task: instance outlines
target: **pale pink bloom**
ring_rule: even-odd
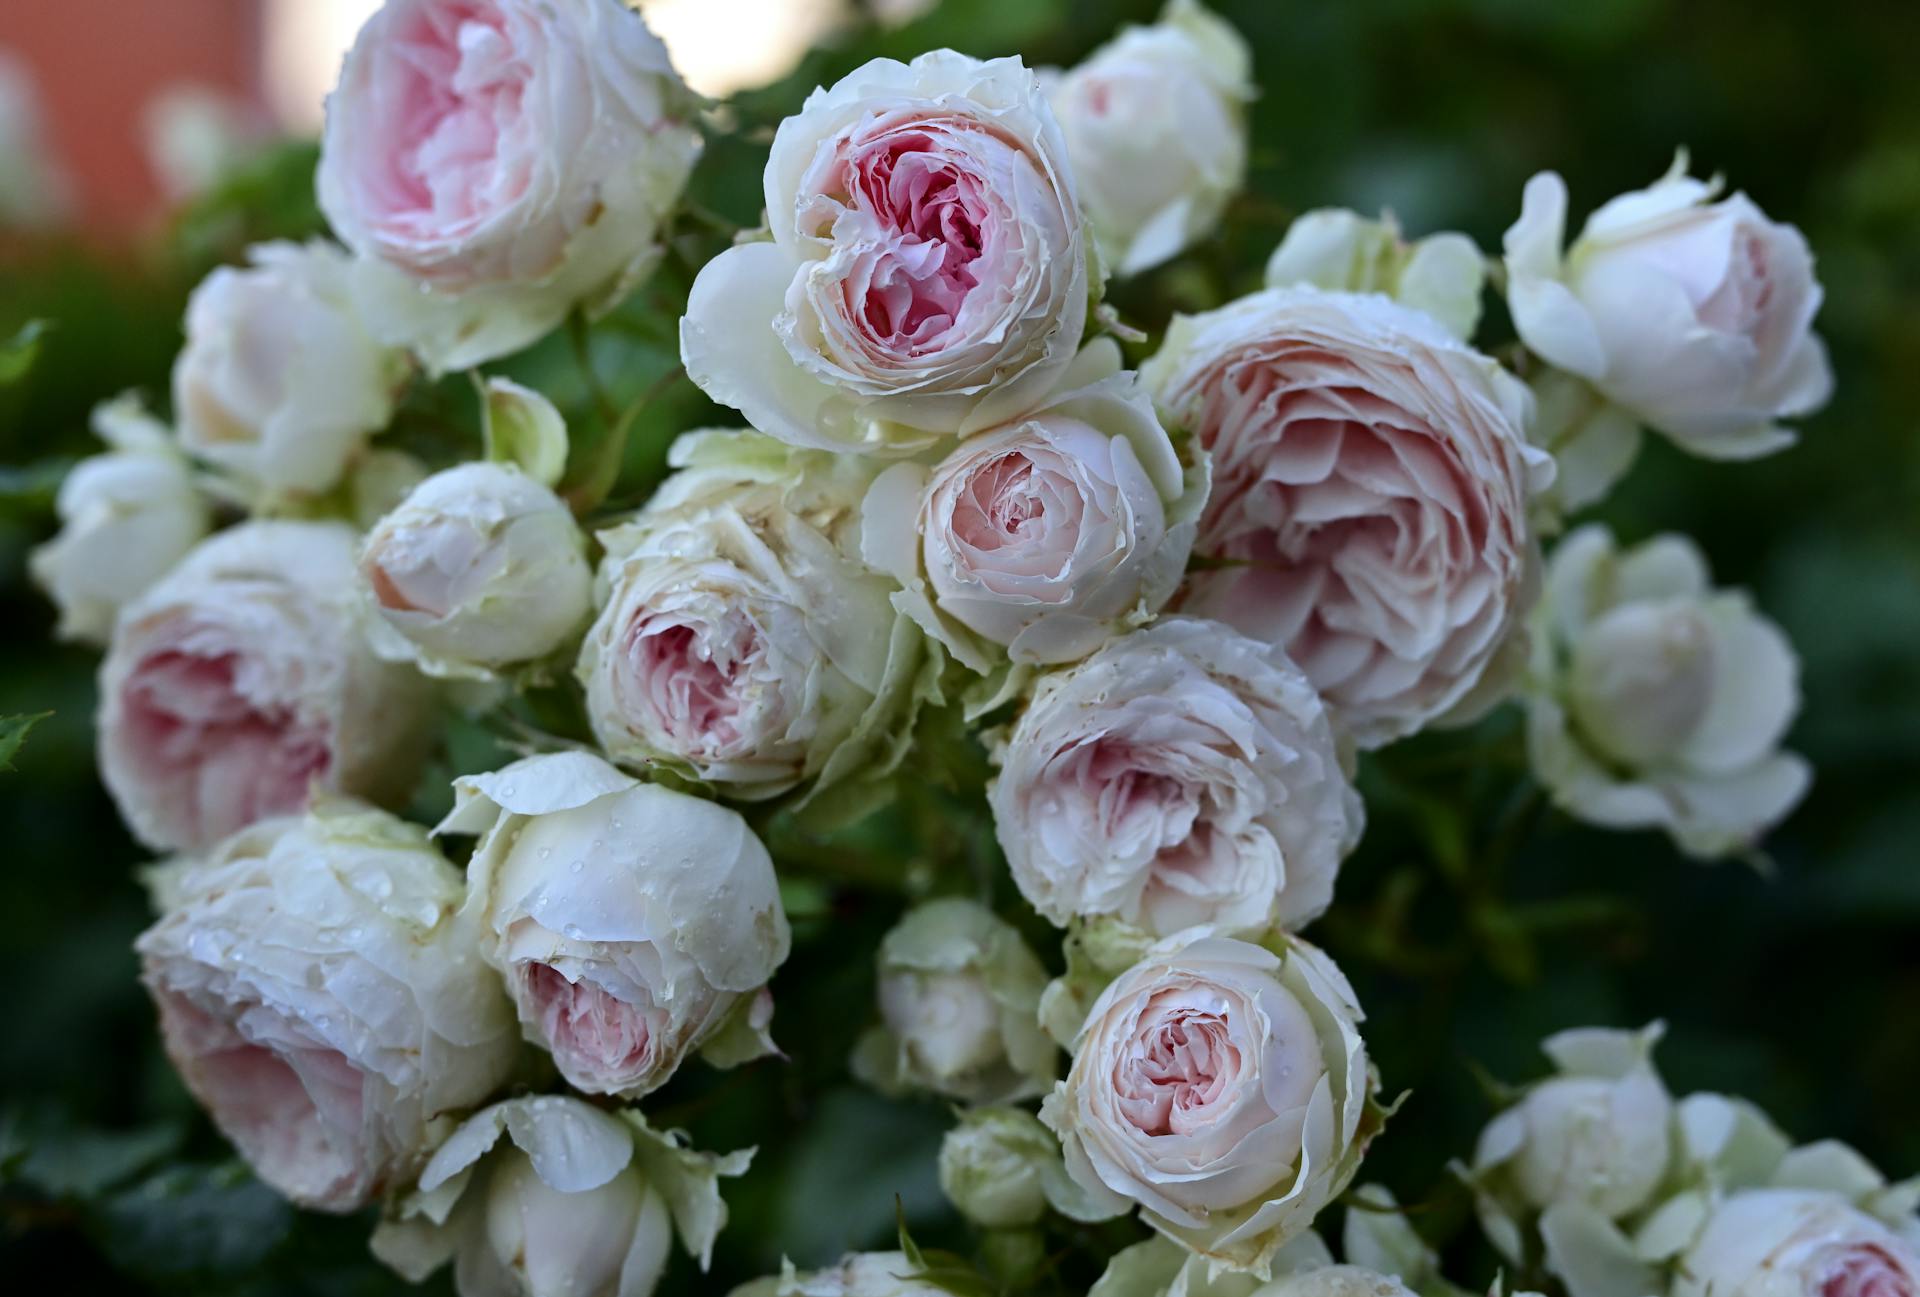
[[[155,848],[200,849],[259,819],[299,811],[315,788],[389,799],[404,797],[427,738],[427,696],[421,679],[407,668],[384,664],[368,650],[360,630],[351,530],[337,524],[276,521],[244,524],[206,540],[122,613],[100,674],[99,751],[103,778],[135,835]]]
[[[658,259],[658,229],[677,201],[700,145],[688,120],[695,103],[639,14],[616,0],[388,0],[357,37],[329,103],[318,186],[321,203],[341,240],[392,273],[362,283],[381,328],[418,349],[434,368],[462,367],[519,348],[552,328],[575,303],[620,296]]]
[[[1281,652],[1215,622],[1176,617],[1117,638],[1078,666],[1045,677],[996,754],[1000,767],[988,790],[995,826],[1017,887],[1044,917],[1063,927],[1073,918],[1111,915],[1161,936],[1205,923],[1227,932],[1259,932],[1276,923],[1293,929],[1316,918],[1330,902],[1339,865],[1360,837],[1364,808],[1345,774],[1325,709],[1313,688]]]
[[[1914,1248],[1911,1209],[1892,1208],[1886,1220],[1863,1210],[1835,1191],[1767,1187],[1736,1193],[1716,1207],[1678,1265],[1674,1297],[1714,1297],[1737,1293],[1744,1297],[1913,1297],[1920,1292],[1920,1257]]]
[[[1457,341],[1430,317],[1382,297],[1296,288],[1266,290],[1199,317],[1177,317],[1160,352],[1142,370],[1171,426],[1188,428],[1213,454],[1214,483],[1194,550],[1230,566],[1194,575],[1179,607],[1216,618],[1287,650],[1363,746],[1377,746],[1492,698],[1518,664],[1513,633],[1531,599],[1538,552],[1526,520],[1529,493],[1551,479],[1552,461],[1524,441],[1530,403],[1525,389],[1490,360]]]
[[[690,376],[715,399],[739,409],[756,428],[797,446],[901,452],[995,425],[1037,402],[1074,357],[1088,312],[1088,256],[1064,145],[1032,72],[1013,59],[982,61],[939,50],[907,64],[877,59],[812,97],[778,128],[764,178],[771,241],[738,245],[708,263],[694,284],[682,326],[682,351]]]
[[[263,1179],[301,1205],[341,1212],[354,1210],[410,1173],[430,1151],[428,1125],[436,1116],[477,1103],[505,1079],[516,1050],[510,1014],[497,982],[474,955],[471,934],[455,915],[463,892],[460,875],[435,852],[419,830],[382,813],[336,802],[301,819],[277,819],[237,834],[210,857],[165,867],[156,883],[164,913],[136,943],[146,983],[158,1009],[163,1043],[186,1085]]]

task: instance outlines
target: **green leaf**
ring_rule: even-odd
[[[176,1166],[165,1169],[102,1203],[103,1247],[118,1265],[147,1277],[241,1274],[259,1265],[287,1236],[295,1216],[290,1206],[236,1162],[213,1166]]]
[[[34,714],[0,716],[0,771],[11,772],[16,768],[11,763],[20,750],[28,734],[37,723],[52,715],[51,710]]]
[[[46,1121],[37,1131],[26,1119],[10,1120],[7,1141],[16,1143],[19,1151],[7,1161],[4,1179],[26,1185],[52,1198],[92,1200],[131,1179],[177,1149],[182,1137],[180,1129],[168,1123],[125,1130],[104,1130],[69,1126],[63,1122]]]
[[[33,318],[21,326],[10,339],[0,345],[0,386],[12,384],[24,378],[31,369],[38,354],[40,343],[50,327],[47,321]]]

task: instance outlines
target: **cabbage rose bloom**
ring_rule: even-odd
[[[1053,80],[1048,98],[1060,123],[1088,219],[1103,253],[1119,275],[1131,275],[1160,264],[1213,232],[1228,202],[1243,184],[1247,159],[1245,104],[1255,96],[1249,47],[1236,30],[1194,0],[1170,0],[1156,24],[1128,27],[1080,64]]]
[[[1778,627],[1754,610],[1744,591],[1714,591],[1704,556],[1687,538],[1668,534],[1621,552],[1603,526],[1570,532],[1556,547],[1548,566],[1544,597],[1535,617],[1527,699],[1529,749],[1533,769],[1559,806],[1580,819],[1612,828],[1663,828],[1688,855],[1711,859],[1747,848],[1801,799],[1812,777],[1804,759],[1778,748],[1799,704],[1797,658]]]
[[[428,740],[429,694],[416,672],[378,660],[363,642],[352,530],[333,523],[270,521],[243,524],[210,537],[122,612],[99,676],[98,750],[103,780],[135,836],[156,849],[205,849],[248,823],[301,810],[315,788],[387,800],[405,797]]]
[[[958,898],[944,898],[924,903],[908,913],[882,940],[877,961],[882,1025],[871,1030],[857,1043],[852,1067],[861,1079],[888,1094],[919,1088],[970,1103],[1005,1103],[1042,1093],[1056,1074],[1055,1046],[1037,1024],[1037,1006],[1047,980],[1043,967],[1012,926],[981,904]]]
[[[419,1283],[451,1259],[455,1267],[455,1287],[463,1294],[521,1294],[525,1297],[648,1297],[666,1268],[675,1234],[704,1271],[728,1214],[717,1181],[745,1173],[754,1149],[716,1156],[691,1150],[677,1132],[655,1132],[637,1110],[604,1111],[570,1096],[530,1096],[500,1102],[474,1115],[451,1135],[422,1170],[416,1189],[391,1209],[372,1237],[373,1254],[411,1282]]]
[[[918,702],[934,691],[936,667],[915,624],[888,601],[892,584],[858,560],[858,507],[876,466],[854,457],[795,450],[745,431],[690,433],[675,443],[670,459],[677,469],[634,520],[598,534],[606,553],[595,588],[598,611],[576,665],[598,742],[616,762],[639,768],[657,763],[739,799],[766,799],[807,783],[810,796],[836,784],[847,798],[857,798],[901,759]]]
[[[1112,982],[1095,1002],[1075,1042],[1073,1067],[1043,1103],[1042,1120],[1060,1136],[1069,1173],[1087,1191],[1139,1206],[1148,1224],[1219,1268],[1270,1277],[1277,1257],[1350,1182],[1383,1115],[1370,1101],[1377,1084],[1358,1027],[1362,1015],[1344,976],[1327,956],[1296,938],[1283,938],[1278,953],[1243,941],[1204,936],[1163,943]]]
[[[1198,317],[1176,317],[1161,349],[1141,370],[1170,426],[1189,429],[1213,454],[1213,482],[1195,552],[1227,566],[1195,574],[1178,605],[1184,612],[1216,618],[1287,650],[1363,747],[1376,747],[1438,720],[1466,720],[1497,700],[1519,662],[1513,634],[1531,600],[1537,553],[1526,518],[1529,495],[1552,479],[1553,461],[1524,440],[1530,402],[1525,388],[1488,358],[1461,344],[1431,317],[1381,297],[1296,288],[1265,290]]]
[[[156,882],[164,912],[136,942],[145,984],[158,1009],[163,1043],[187,1087],[264,1181],[303,1207],[352,1212],[412,1174],[430,1152],[430,1128],[437,1118],[474,1106],[507,1081],[517,1050],[511,1014],[495,976],[475,957],[472,931],[457,914],[463,894],[460,874],[437,853],[420,830],[391,816],[345,803],[329,803],[300,818],[277,819],[244,830],[206,857],[167,866]]]
[[[172,369],[173,400],[181,441],[191,452],[236,476],[248,489],[270,497],[320,494],[337,484],[370,435],[386,427],[407,371],[404,355],[378,342],[352,299],[350,259],[335,246],[318,241],[303,245],[280,242],[253,246],[247,267],[218,267],[192,292],[186,313],[186,342]]]
[[[1569,197],[1563,180],[1551,171],[1534,176],[1525,187],[1521,217],[1505,234],[1509,305],[1519,336],[1538,356],[1594,385],[1603,395],[1692,453],[1714,459],[1748,459],[1791,445],[1793,434],[1775,421],[1812,413],[1826,402],[1833,385],[1824,347],[1810,326],[1823,296],[1806,242],[1794,226],[1773,222],[1743,193],[1715,201],[1721,185],[1689,177],[1684,151],[1667,174],[1651,187],[1614,198],[1591,214],[1579,239],[1562,253]]]
[[[456,779],[457,806],[436,831],[481,835],[468,867],[468,911],[481,932],[480,954],[504,975],[527,1038],[550,1052],[563,1077],[581,1092],[639,1098],[666,1082],[690,1051],[721,1043],[728,1063],[773,1051],[765,1030],[772,1008],[764,986],[789,952],[790,936],[769,854],[738,814],[715,803],[633,779],[590,753],[570,752],[530,757],[493,773]]]
[[[471,461],[434,475],[413,489],[398,508],[381,519],[360,547],[359,568],[372,614],[368,625],[374,650],[389,660],[413,662],[431,675],[486,679],[503,669],[550,657],[581,629],[591,612],[591,573],[582,536],[565,504],[550,490],[510,465]]]
[[[1265,285],[1273,289],[1304,285],[1337,291],[1383,294],[1434,317],[1462,342],[1470,342],[1480,319],[1487,264],[1477,246],[1467,235],[1443,231],[1408,243],[1390,213],[1371,220],[1348,209],[1312,209],[1293,220],[1265,267]]]
[[[772,240],[736,245],[707,264],[696,278],[680,328],[687,374],[716,401],[737,408],[756,429],[800,447],[900,454],[1007,422],[1051,390],[1079,347],[1088,309],[1090,244],[1084,237],[1066,147],[1033,73],[1013,57],[982,61],[941,49],[906,63],[876,59],[808,99],[777,131],[765,173],[765,204]]]
[[[879,475],[863,501],[861,545],[867,564],[894,577],[902,587],[892,600],[963,663],[983,675],[1005,659],[1023,665],[1072,661],[1092,651],[1115,628],[1145,621],[1170,598],[1184,573],[1207,483],[1205,466],[1184,467],[1134,374],[1120,372],[1118,347],[1104,340],[1087,348],[1059,392],[1011,424],[968,438],[937,465],[898,463]]]
[[[1360,838],[1365,810],[1345,773],[1325,708],[1309,682],[1280,651],[1213,622],[1175,617],[1118,638],[1075,667],[1043,677],[1027,707],[994,752],[999,768],[987,790],[998,836],[1017,886],[1043,916],[1063,927],[1073,918],[1110,915],[1162,937],[1202,923],[1229,933],[1302,926],[1329,904],[1338,867]]]
[[[1680,1260],[1672,1290],[1674,1297],[1707,1297],[1711,1294],[1738,1294],[1742,1297],[1913,1297],[1920,1292],[1920,1254],[1911,1217],[1903,1234],[1832,1193],[1790,1189],[1761,1189],[1736,1193],[1714,1211],[1696,1241]]]
[[[1578,1209],[1615,1222],[1649,1204],[1664,1180],[1675,1153],[1672,1131],[1675,1106],[1651,1062],[1651,1049],[1664,1030],[1658,1022],[1637,1033],[1594,1028],[1565,1031],[1547,1039],[1541,1047],[1556,1064],[1559,1073],[1532,1086],[1483,1130],[1477,1145],[1471,1175],[1487,1236],[1516,1264],[1526,1256],[1519,1221],[1553,1209]]]
[[[59,608],[57,638],[106,644],[120,608],[150,587],[209,531],[209,509],[197,491],[190,466],[178,450],[165,426],[142,410],[137,398],[130,394],[95,407],[91,425],[110,450],[81,460],[62,480],[54,505],[62,527],[53,539],[32,552],[28,570]]]
[[[554,328],[575,305],[612,306],[649,272],[660,254],[660,230],[681,194],[701,145],[690,120],[698,105],[639,14],[617,0],[388,0],[359,32],[328,104],[317,185],[320,204],[337,235],[364,260],[357,289],[386,340],[410,346],[436,372],[465,367],[520,349]]]

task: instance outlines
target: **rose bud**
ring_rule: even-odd
[[[409,1175],[426,1158],[435,1119],[476,1105],[507,1080],[517,1049],[510,1010],[491,971],[475,955],[472,930],[457,914],[463,894],[460,874],[437,853],[420,830],[384,813],[337,801],[317,807],[303,818],[270,820],[235,835],[206,857],[164,867],[156,884],[164,913],[135,943],[147,988],[158,1009],[164,1046],[187,1087],[264,1181],[300,1205],[333,1212],[354,1211]]]
[[[1679,1261],[1672,1289],[1673,1297],[1703,1297],[1735,1293],[1742,1297],[1913,1297],[1920,1292],[1920,1256],[1916,1252],[1910,1204],[1902,1232],[1829,1192],[1790,1189],[1756,1189],[1734,1194],[1712,1212],[1699,1236]]]
[[[582,1092],[639,1098],[665,1083],[690,1051],[717,1044],[729,1063],[773,1051],[765,1030],[772,1009],[763,987],[788,954],[790,937],[770,857],[738,814],[712,802],[632,779],[591,754],[571,752],[526,758],[493,773],[456,779],[457,806],[436,831],[481,835],[468,867],[468,909],[481,932],[481,955],[503,973],[527,1038],[550,1052],[564,1079]]]
[[[894,586],[857,557],[858,507],[875,467],[854,457],[793,450],[758,434],[743,431],[691,433],[675,443],[670,460],[678,469],[632,522],[598,534],[606,553],[595,588],[600,611],[583,644],[577,668],[598,742],[614,760],[638,769],[657,764],[733,798],[764,799],[807,784],[810,796],[835,784],[852,800],[898,765],[919,703],[932,691],[931,663],[918,628],[888,600]]]
[[[754,1150],[717,1155],[693,1151],[677,1132],[655,1132],[638,1110],[605,1111],[566,1095],[508,1099],[476,1114],[451,1135],[422,1170],[416,1190],[397,1203],[375,1231],[370,1245],[376,1257],[414,1284],[453,1260],[456,1287],[463,1294],[520,1294],[524,1297],[645,1297],[653,1292],[668,1262],[674,1233],[704,1271],[728,1212],[717,1181],[745,1173]]]
[[[172,369],[173,403],[182,443],[196,455],[225,470],[265,498],[321,494],[337,484],[370,435],[386,427],[407,369],[403,355],[378,343],[351,299],[351,259],[329,243],[275,243],[252,247],[248,266],[216,268],[192,293],[186,315],[186,342]]]
[[[1009,1107],[978,1107],[964,1111],[943,1139],[937,1165],[941,1189],[963,1216],[977,1225],[991,1229],[1033,1225],[1049,1206],[1072,1219],[1094,1222],[1115,1215],[1104,1196],[1094,1202],[1066,1173],[1058,1141],[1034,1115],[1024,1109]]]
[[[1069,1173],[1088,1193],[1139,1206],[1148,1224],[1220,1268],[1271,1278],[1276,1258],[1350,1182],[1383,1115],[1370,1101],[1377,1084],[1359,1033],[1360,1011],[1344,975],[1327,956],[1296,938],[1282,938],[1279,954],[1247,942],[1204,936],[1163,943],[1112,982],[1094,1004],[1075,1044],[1073,1066],[1042,1105],[1041,1119],[1060,1136]]]
[[[1265,284],[1272,289],[1304,285],[1335,291],[1384,294],[1433,317],[1463,342],[1470,342],[1480,318],[1487,263],[1469,236],[1451,232],[1435,234],[1409,243],[1403,239],[1398,224],[1389,213],[1374,221],[1347,209],[1316,209],[1294,219],[1266,265]]]
[[[1497,701],[1519,663],[1514,633],[1530,602],[1537,559],[1527,517],[1529,493],[1550,481],[1553,461],[1524,441],[1530,399],[1524,387],[1492,361],[1458,342],[1431,317],[1378,296],[1273,288],[1195,317],[1176,317],[1162,348],[1141,370],[1170,427],[1188,428],[1213,455],[1213,489],[1201,522],[1195,553],[1226,565],[1194,574],[1178,606],[1286,649],[1362,747],[1377,747],[1437,720],[1465,721]]]
[[[1119,373],[1119,350],[1108,340],[1086,348],[1067,389],[1007,426],[968,438],[936,466],[900,463],[879,474],[862,505],[862,547],[868,564],[893,576],[904,588],[893,600],[964,664],[984,675],[1006,659],[1018,664],[1057,663],[1084,657],[1117,627],[1146,620],[1168,600],[1182,577],[1206,490],[1205,466],[1185,470],[1134,375]]]
[[[765,173],[765,204],[772,240],[738,244],[705,265],[692,288],[681,326],[682,356],[690,377],[717,402],[737,408],[756,429],[799,447],[900,454],[1007,422],[1052,389],[1079,347],[1088,309],[1090,244],[1083,233],[1066,147],[1034,74],[1013,57],[982,61],[941,49],[906,64],[878,58],[814,95],[776,133]]]
[[[623,298],[658,261],[662,225],[679,199],[701,145],[691,120],[698,106],[639,13],[615,0],[389,0],[361,28],[328,101],[317,186],[320,205],[338,236],[365,260],[357,288],[387,340],[408,345],[436,372],[464,368],[519,349],[552,330],[576,304],[600,310]]]
[[[877,962],[882,1025],[871,1029],[857,1044],[852,1065],[858,1078],[887,1094],[922,1089],[970,1103],[1005,1103],[1040,1094],[1052,1083],[1056,1070],[1055,1046],[1039,1027],[1035,1013],[1048,977],[1040,963],[1012,926],[981,904],[958,898],[941,898],[911,909],[881,942]]]
[[[405,798],[429,737],[429,695],[416,672],[379,661],[364,644],[350,528],[328,523],[271,521],[242,524],[203,541],[158,583],[123,610],[100,672],[99,755],[103,780],[135,836],[156,849],[203,849],[256,820],[299,811],[315,788],[386,800]]]
[[[812,1272],[798,1272],[789,1261],[784,1264],[782,1276],[758,1279],[736,1288],[729,1297],[952,1297],[952,1288],[937,1278],[922,1279],[917,1277],[923,1268],[901,1251],[877,1253],[850,1253],[832,1267]]]
[[[1822,297],[1808,247],[1797,228],[1771,221],[1743,193],[1714,202],[1721,183],[1692,179],[1683,151],[1665,177],[1649,188],[1614,198],[1591,215],[1580,238],[1562,254],[1568,201],[1565,184],[1554,172],[1535,175],[1526,186],[1521,217],[1505,234],[1508,303],[1520,338],[1541,358],[1591,383],[1600,393],[1692,453],[1714,459],[1749,459],[1784,448],[1794,436],[1775,421],[1812,413],[1825,403],[1833,387],[1825,349],[1810,327]]]
[[[359,569],[370,608],[370,639],[376,652],[388,660],[412,662],[431,675],[486,679],[503,670],[545,659],[564,647],[582,627],[591,612],[591,570],[584,555],[585,542],[565,504],[552,491],[509,465],[472,461],[434,475],[413,489],[399,507],[380,520],[360,547]]]
[[[1345,773],[1320,696],[1281,651],[1213,622],[1176,617],[1120,637],[1075,667],[1043,677],[1010,733],[994,747],[999,768],[987,790],[998,836],[1020,893],[1050,922],[1109,915],[1162,937],[1201,923],[1230,934],[1304,925],[1325,910],[1342,860],[1357,843],[1364,821],[1363,806]]]
[[[1705,559],[1689,539],[1667,534],[1622,553],[1604,527],[1579,528],[1558,543],[1548,566],[1545,593],[1535,616],[1527,698],[1530,763],[1558,806],[1587,822],[1615,828],[1661,827],[1689,855],[1712,859],[1748,848],[1800,800],[1811,778],[1806,761],[1778,746],[1799,705],[1797,658],[1780,629],[1753,609],[1745,592],[1713,590]]]
[[[63,478],[54,504],[62,529],[52,540],[32,551],[28,570],[59,608],[58,638],[105,645],[121,607],[146,590],[204,537],[210,526],[209,509],[195,488],[191,467],[175,446],[167,428],[142,410],[137,398],[130,394],[94,407],[91,424],[110,451],[83,459]]]
[[[1546,1209],[1576,1207],[1615,1222],[1647,1205],[1663,1182],[1674,1153],[1672,1132],[1674,1104],[1651,1063],[1651,1051],[1664,1029],[1657,1022],[1637,1033],[1593,1028],[1565,1031],[1548,1038],[1541,1047],[1559,1069],[1556,1075],[1532,1085],[1518,1101],[1495,1118],[1480,1135],[1470,1175],[1488,1238],[1517,1264],[1524,1259],[1522,1224]]]
[[[1152,268],[1202,240],[1215,229],[1228,202],[1243,185],[1247,160],[1246,103],[1255,97],[1249,48],[1235,29],[1193,0],[1169,0],[1157,24],[1128,27],[1070,71],[1051,79],[1049,99],[1061,127],[1088,221],[1108,262],[1124,277]]]

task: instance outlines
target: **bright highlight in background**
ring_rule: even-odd
[[[695,90],[715,98],[770,82],[792,70],[804,53],[847,15],[847,0],[640,0],[638,6],[666,45],[677,68]],[[277,120],[290,131],[316,132],[322,120],[322,103],[337,77],[342,60],[360,26],[379,6],[379,0],[264,0],[263,79],[267,101]]]

